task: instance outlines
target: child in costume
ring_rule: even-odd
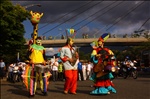
[[[39,37],[37,37],[36,42],[36,44],[31,45],[30,48],[30,53],[31,53],[29,57],[30,58],[30,62],[26,67],[24,74],[22,75],[23,79],[23,81],[26,87],[29,92],[29,96],[32,97],[35,95],[37,84],[38,80],[40,83],[40,87],[43,94],[43,95],[47,95],[48,82],[48,80],[51,74],[49,73],[51,72],[40,72],[35,70],[35,65],[39,65],[38,64],[42,66],[43,66],[47,65],[45,63],[44,54],[45,56],[45,50],[43,46],[41,44],[41,38]]]
[[[113,76],[111,72],[115,70],[114,64],[115,62],[110,59],[113,57],[114,57],[114,53],[109,49],[108,48],[104,48],[104,41],[106,41],[106,40],[109,36],[110,35],[106,33],[104,34],[99,38],[97,42],[92,42],[91,45],[93,49],[93,51],[91,55],[91,60],[93,63],[94,64],[93,71],[94,72],[91,78],[90,78],[94,83],[94,85],[95,89],[91,92],[89,93],[92,94],[110,94],[110,92],[116,93],[116,91],[113,87],[114,85],[111,80],[112,78],[113,80]]]

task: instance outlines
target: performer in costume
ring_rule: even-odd
[[[36,42],[36,44],[31,45],[30,48],[31,55],[29,56],[30,60],[30,62],[26,67],[24,74],[22,75],[23,79],[23,81],[26,87],[29,92],[29,96],[32,97],[35,95],[37,85],[37,81],[39,81],[41,90],[43,94],[43,95],[47,95],[47,91],[49,80],[48,80],[51,74],[49,74],[51,73],[47,71],[43,72],[36,71],[36,70],[35,66],[38,65],[45,66],[45,64],[46,66],[44,57],[45,53],[45,50],[43,46],[41,44],[41,38],[39,37],[37,37]]]
[[[67,41],[65,46],[61,48],[60,53],[60,59],[62,60],[64,68],[65,81],[64,88],[64,92],[66,95],[69,91],[71,94],[76,94],[77,86],[77,80],[78,76],[76,75],[78,75],[77,66],[79,61],[79,57],[77,52],[75,48],[73,47],[73,43],[74,43],[72,38],[68,37],[70,38],[67,38]]]
[[[115,65],[115,61],[112,61],[111,58],[114,58],[114,53],[109,49],[104,47],[104,41],[106,41],[106,40],[109,36],[110,35],[106,33],[104,34],[99,38],[97,42],[92,42],[91,45],[93,49],[93,51],[91,55],[91,60],[93,63],[94,64],[93,71],[94,72],[91,78],[89,79],[91,80],[95,83],[94,84],[95,89],[91,92],[89,93],[92,94],[110,94],[110,92],[116,93],[116,91],[113,87],[114,85],[111,80],[112,79],[114,78],[111,72],[115,70],[114,63]]]

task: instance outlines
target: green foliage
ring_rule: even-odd
[[[145,43],[144,41],[143,46],[133,46],[128,48],[123,51],[116,50],[112,51],[114,52],[116,57],[118,58],[116,59],[123,61],[127,55],[128,56],[129,56],[131,60],[136,59],[140,59],[141,57],[141,55],[142,51],[147,50],[149,49],[150,51],[150,41],[146,42]]]
[[[1,21],[0,19],[1,26],[0,24],[1,29],[0,38],[0,56],[1,56],[0,58],[2,58],[7,62],[12,62],[16,61],[17,53],[19,52],[21,57],[21,55],[25,55],[22,53],[25,52],[26,47],[24,45],[26,41],[25,42],[24,35],[25,31],[22,22],[27,19],[28,15],[29,17],[29,12],[27,12],[24,8],[19,5],[15,5],[15,6],[8,0],[1,0],[1,6],[0,13]]]

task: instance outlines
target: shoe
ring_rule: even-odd
[[[29,93],[29,98],[33,98],[34,96],[35,95],[30,95]]]
[[[110,92],[106,93],[109,94],[110,94]]]
[[[30,93],[31,92],[28,93],[29,97],[30,98],[34,97],[34,93],[32,96]]]
[[[42,92],[44,96],[47,96],[48,95],[47,92]]]
[[[68,91],[64,91],[64,94],[68,94]]]
[[[69,93],[75,95],[78,93],[74,92]]]

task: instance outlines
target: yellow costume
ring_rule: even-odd
[[[50,81],[48,81],[51,75],[49,71],[48,70],[47,66],[45,66],[45,62],[44,58],[45,50],[43,46],[41,46],[41,39],[39,38],[36,39],[36,44],[31,45],[30,48],[31,53],[29,57],[30,59],[30,64],[28,64],[24,73],[22,77],[23,77],[23,81],[25,84],[28,91],[29,89],[29,96],[34,96],[36,91],[37,83],[39,80],[41,90],[43,94],[43,95],[47,95],[47,88],[49,83],[48,82]],[[43,67],[44,69],[42,72]],[[39,66],[41,67],[36,67]]]

